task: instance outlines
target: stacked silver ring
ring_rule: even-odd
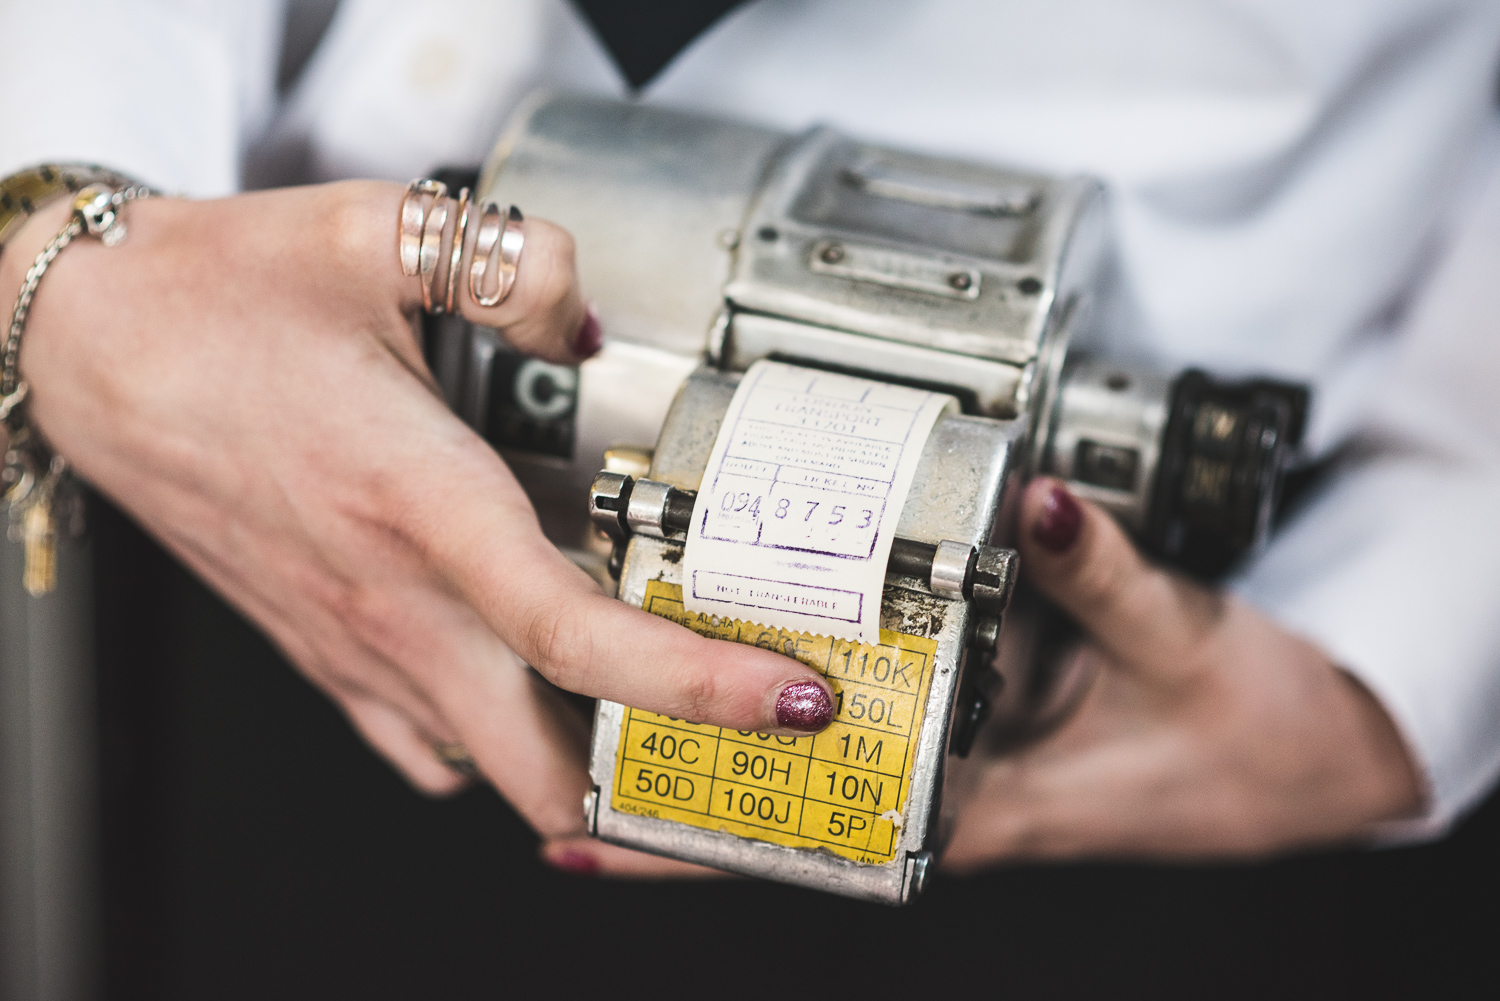
[[[480,212],[480,224],[470,271],[469,286],[470,295],[479,306],[492,307],[504,301],[514,286],[520,257],[524,245],[523,216],[518,208],[512,204],[503,214],[496,202],[487,202]],[[492,256],[498,254],[496,283],[494,291],[487,297],[483,292]]]
[[[448,198],[448,186],[434,179],[416,179],[409,183],[401,203],[398,226],[398,254],[404,275],[420,278],[424,311],[435,315],[453,311],[455,291],[471,213],[468,188],[461,189],[453,210],[457,216],[450,252],[444,257],[441,251],[453,199]],[[514,204],[502,211],[498,204],[489,200],[479,210],[479,227],[469,274],[469,293],[476,305],[489,309],[504,302],[514,286],[524,243],[524,216]],[[433,299],[438,267],[445,260],[447,265],[442,299]],[[493,287],[486,292],[492,267],[495,273]]]

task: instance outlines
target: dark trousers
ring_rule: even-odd
[[[358,739],[333,707],[287,666],[263,638],[113,510],[100,504],[94,516],[105,839],[106,973],[112,999],[460,999],[521,997],[886,998],[892,990],[1010,998],[1338,998],[1495,996],[1500,802],[1494,798],[1444,843],[1412,850],[1327,852],[1256,865],[1197,867],[1122,865],[1023,866],[965,880],[940,877],[919,904],[900,911],[742,880],[682,885],[612,883],[558,875],[537,861],[535,837],[491,790],[478,788],[445,802],[416,795]]]

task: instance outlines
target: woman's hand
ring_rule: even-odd
[[[1410,815],[1421,806],[1421,784],[1393,723],[1367,690],[1315,648],[1236,599],[1213,592],[1142,560],[1115,522],[1095,506],[1077,502],[1054,480],[1031,483],[1022,503],[1021,566],[1031,584],[1074,618],[1091,638],[1074,653],[1076,669],[1093,672],[1093,682],[1076,710],[1056,731],[1034,744],[983,760],[975,794],[964,806],[943,860],[946,868],[963,872],[1011,859],[1106,857],[1173,859],[1255,857],[1293,848],[1356,839],[1378,821]]]
[[[421,287],[399,271],[395,233],[403,188],[388,183],[352,182],[198,202],[154,198],[126,208],[126,240],[115,248],[80,239],[57,259],[36,296],[21,355],[32,420],[73,466],[270,635],[290,659],[343,708],[357,729],[419,788],[443,794],[463,782],[434,756],[433,744],[462,743],[502,794],[544,835],[569,835],[581,827],[587,728],[524,669],[527,663],[564,688],[694,720],[777,733],[777,700],[787,685],[819,681],[803,664],[748,646],[715,642],[602,596],[590,580],[544,539],[528,501],[501,459],[442,405],[411,329]],[[572,243],[565,233],[541,220],[527,220],[525,249],[512,295],[492,310],[459,295],[469,319],[499,328],[520,349],[557,363],[576,363],[599,346],[575,284]],[[34,256],[63,224],[69,207],[58,203],[29,221],[0,256],[0,288],[7,311]]]
[[[1357,838],[1378,821],[1410,815],[1421,806],[1420,782],[1394,725],[1366,689],[1318,650],[1236,599],[1216,593],[1142,560],[1114,520],[1093,505],[1076,501],[1058,482],[1041,478],[1029,485],[1021,507],[1021,567],[1031,585],[1073,617],[1090,635],[1061,677],[1091,679],[1074,712],[1057,729],[1038,741],[985,754],[982,737],[974,752],[978,774],[943,856],[944,868],[961,873],[1012,860],[1117,857],[1165,859],[1241,858]],[[547,852],[580,870],[620,875],[692,875],[690,867],[572,838],[549,845]]]

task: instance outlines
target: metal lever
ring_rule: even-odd
[[[986,546],[973,546],[949,541],[933,544],[896,537],[893,542],[885,572],[924,579],[934,594],[948,599],[972,601],[995,628],[1013,593],[1018,560],[1015,550]],[[596,477],[590,491],[590,518],[615,542],[609,570],[618,577],[626,544],[633,533],[661,539],[684,538],[690,526],[697,493],[652,480],[633,478],[621,473],[601,472]],[[981,623],[976,630],[976,644],[993,648],[993,632]]]

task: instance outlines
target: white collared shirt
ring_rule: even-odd
[[[1171,366],[1195,364],[1227,374],[1263,372],[1316,385],[1308,444],[1318,454],[1358,441],[1360,460],[1303,509],[1233,585],[1289,628],[1314,640],[1379,696],[1422,765],[1432,798],[1428,814],[1404,834],[1438,833],[1489,789],[1500,770],[1500,355],[1500,133],[1494,120],[1500,3],[1463,0],[1045,0],[762,0],[741,7],[687,48],[646,90],[642,99],[754,118],[793,129],[824,120],[876,141],[1055,171],[1092,173],[1106,180],[1138,315],[1115,331],[1111,351]],[[252,179],[409,178],[440,164],[479,163],[515,102],[537,85],[620,94],[624,85],[599,44],[563,0],[346,0],[298,84],[283,101],[274,88],[282,6],[269,0],[52,0],[47,4],[0,3],[0,175],[41,160],[93,160],[192,195],[227,194]],[[57,42],[82,23],[112,42],[56,71]]]

